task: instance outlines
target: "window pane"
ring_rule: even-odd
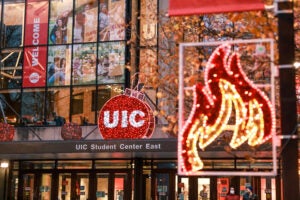
[[[2,60],[1,64],[0,79],[0,88],[20,88],[21,86],[22,80],[21,82],[22,76],[22,72],[23,54],[21,49],[16,49],[12,50],[8,50],[2,51],[1,56]]]
[[[72,35],[73,13],[73,0],[65,0],[63,1],[51,1],[50,15],[49,26],[49,44],[60,44],[71,43],[72,39]]]
[[[93,95],[92,95],[96,88],[94,86],[92,87],[79,87],[73,88],[72,99],[72,122],[83,125],[91,124],[95,124],[95,117],[96,113],[92,109],[90,103],[91,105]]]
[[[85,42],[96,42],[97,40],[97,26],[95,26],[97,23],[97,18],[98,8],[97,1],[79,0],[77,1],[76,2],[76,10],[74,26],[74,42],[78,43]]]
[[[18,3],[13,3],[9,0],[5,0],[4,3],[4,17],[3,15],[4,23],[4,29],[3,31],[5,35],[5,47],[19,47],[22,43],[22,37],[24,17],[24,11],[25,7],[24,5],[24,1],[18,1]]]
[[[72,65],[73,75],[73,83],[74,85],[85,84],[95,84],[96,82],[96,44],[86,44],[82,45],[74,45],[73,48],[73,61]]]
[[[71,67],[71,51],[69,45],[62,45],[58,46],[53,46],[49,47],[48,52],[48,59],[47,80],[47,85],[50,86],[56,86],[61,85],[59,86],[66,85],[70,85]]]
[[[92,94],[93,96],[91,108],[93,112],[94,111],[98,112],[108,100],[117,95],[120,95],[123,91],[123,87],[120,85],[104,85],[98,87],[98,91],[93,91]]]
[[[100,41],[119,40],[124,40],[125,38],[125,0],[103,0],[105,1],[101,1],[100,5],[99,14],[99,35]]]
[[[24,91],[22,95],[22,105],[21,109],[22,117],[22,122],[26,125],[43,125],[45,104],[44,105],[45,94],[44,90],[38,89],[28,89]]]
[[[6,121],[11,124],[17,124],[20,122],[20,118],[19,114],[20,114],[21,103],[21,99],[20,90],[10,90],[8,91],[1,91],[0,98],[0,102],[1,102],[5,117],[6,117]]]
[[[124,83],[124,79],[125,59],[125,43],[123,42],[110,42],[108,43],[100,43],[98,49],[98,67],[97,71],[98,75],[98,84],[109,83]]]
[[[50,125],[55,125],[59,126],[63,125],[65,121],[69,119],[69,114],[70,106],[69,108],[70,102],[70,89],[68,88],[49,88],[47,93],[46,108],[46,116],[47,124]]]

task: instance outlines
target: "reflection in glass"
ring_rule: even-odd
[[[44,113],[45,103],[44,105],[45,99],[45,91],[40,89],[28,89],[23,91],[22,98],[21,104],[22,104],[21,110],[22,116],[22,123],[25,125],[42,125],[44,120]]]
[[[24,11],[25,7],[24,0],[22,1],[18,1],[18,3],[11,3],[11,0],[5,0],[4,3],[4,11],[3,15],[4,23],[4,29],[2,30],[5,30],[4,35],[5,40],[4,45],[6,47],[18,47],[22,45],[22,39],[24,16]]]
[[[70,85],[71,65],[71,55],[70,51],[71,51],[68,45],[62,45],[58,46],[50,46],[48,50],[48,57],[47,78],[47,85],[50,86],[66,85]]]
[[[96,45],[94,42],[93,44],[75,45],[73,47],[73,61],[72,65],[73,83],[74,85],[85,84],[95,84],[96,80]]]
[[[72,8],[73,2],[73,0],[65,0],[63,1],[51,1],[50,13],[49,28],[49,44],[62,44],[71,43],[72,39],[72,31],[73,17],[72,19],[73,12]]]
[[[123,42],[111,42],[109,43],[100,43],[98,49],[98,64],[97,68],[98,80],[98,84],[109,83],[124,83],[124,79],[125,59],[125,43]]]
[[[70,89],[68,88],[49,88],[47,93],[46,100],[46,121],[48,125],[54,125],[59,126],[63,125],[66,120],[69,119],[69,115],[70,95]]]

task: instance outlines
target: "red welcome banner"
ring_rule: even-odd
[[[24,56],[23,77],[23,86],[24,88],[29,87],[44,87],[46,83],[46,65],[47,51],[47,47],[45,46],[39,46],[35,47],[25,47],[24,50]]]
[[[26,15],[25,36],[24,43],[25,47],[24,52],[24,57],[23,80],[23,87],[41,87],[45,86],[46,72],[47,47],[41,47],[40,45],[47,45],[48,27],[48,9],[49,5],[48,1],[28,0],[26,6]]]
[[[169,16],[192,15],[207,14],[214,13],[237,12],[257,10],[264,10],[264,5],[262,1],[263,0],[170,0],[169,3]]]

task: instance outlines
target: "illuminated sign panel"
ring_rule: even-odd
[[[265,56],[266,51],[256,47],[255,54],[260,55],[273,59],[273,45],[272,40],[259,41],[255,40],[250,40],[246,41],[235,41],[219,43],[189,43],[180,45],[180,75],[179,98],[179,122],[178,155],[178,173],[182,175],[272,175],[276,174],[276,158],[274,141],[275,133],[275,116],[272,104],[262,88],[272,88],[272,84],[273,77],[271,72],[269,77],[265,78],[263,84],[258,85],[256,82],[249,79],[243,70],[240,58],[239,51],[245,49],[245,44],[250,46],[263,47],[258,45],[258,42],[266,42],[271,54]],[[273,171],[251,171],[251,169],[238,169],[234,171],[205,171],[205,165],[200,155],[208,151],[212,151],[216,154],[219,152],[210,147],[210,145],[223,146],[223,150],[239,156],[246,159],[251,153],[251,148],[258,148],[254,151],[262,151],[262,149],[268,151],[273,159]],[[191,61],[187,57],[186,52],[190,52],[192,46],[198,46],[198,49],[210,49],[202,52],[213,52],[209,56],[204,71],[204,76],[203,81],[198,83],[191,87],[186,87],[184,80],[184,66]],[[193,103],[190,111],[185,112],[186,102],[184,102],[186,90],[192,89]],[[249,62],[254,66],[259,58],[255,57],[253,62]],[[250,156],[255,158],[255,152]],[[239,47],[243,43],[244,47]],[[257,71],[262,70],[258,67]]]

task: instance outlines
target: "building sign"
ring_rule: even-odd
[[[49,153],[53,155],[63,153],[109,153],[113,154],[118,153],[128,153],[128,155],[132,155],[132,153],[153,153],[157,152],[158,157],[162,152],[167,153],[165,152],[173,153],[176,158],[177,139],[173,138],[167,138],[169,139],[142,140],[112,140],[90,141],[79,141],[57,142],[29,142],[7,143],[2,143],[0,147],[0,151],[4,154],[8,155],[13,154],[20,154],[20,159],[25,153],[26,155],[35,154],[38,156],[41,154],[47,154]]]
[[[25,44],[24,53],[24,57],[23,80],[23,87],[45,87],[46,71],[46,66],[47,50],[46,46],[40,46],[47,44],[48,28],[48,9],[49,5],[48,1],[44,1],[28,0],[26,6],[26,18],[25,33],[24,46]]]
[[[232,51],[232,46],[228,44],[224,44],[217,47],[210,56],[205,68],[204,75],[204,81],[196,84],[193,88],[194,102],[188,118],[180,129],[178,144],[178,166],[179,174],[190,174],[195,175],[204,168],[204,164],[200,156],[199,152],[204,151],[214,142],[226,134],[226,146],[231,149],[235,150],[242,146],[257,147],[268,141],[270,144],[270,140],[275,134],[275,113],[268,96],[247,77],[241,66],[239,54]]]
[[[147,103],[143,99],[143,94],[137,91],[127,89],[123,95],[119,95],[112,98],[103,106],[99,114],[98,125],[101,134],[104,139],[122,139],[126,138],[131,139],[144,138],[148,138],[152,135],[154,128],[154,117],[151,109]]]

